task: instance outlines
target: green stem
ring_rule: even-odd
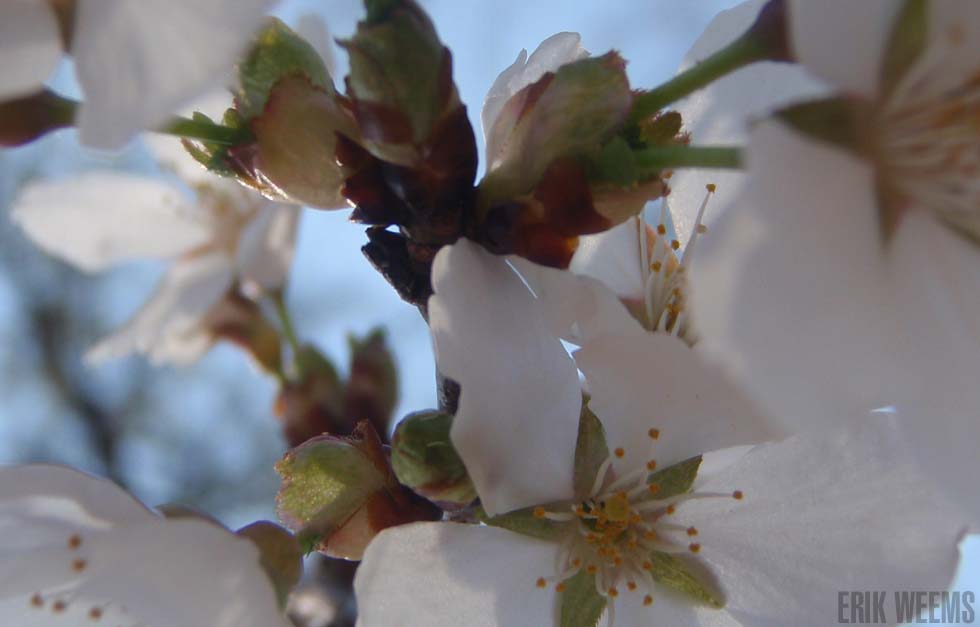
[[[175,116],[156,132],[189,139],[193,139],[226,145],[235,145],[248,139],[249,131],[245,129],[234,128],[202,120],[197,120]],[[79,102],[46,90],[35,98],[43,98],[42,102],[46,107],[54,128],[61,128],[73,125],[76,117]]]
[[[642,92],[635,97],[630,121],[637,122],[653,115],[669,104],[673,103],[724,76],[749,64],[772,57],[770,47],[750,30],[730,44],[705,59],[696,65],[649,91]]]
[[[725,146],[665,146],[642,149],[634,152],[634,156],[638,165],[645,169],[655,169],[659,170],[677,168],[712,168],[737,169],[742,167],[742,152],[740,148]]]
[[[274,293],[271,299],[273,303],[282,328],[282,332],[285,339],[291,350],[294,363],[298,369],[299,365],[296,361],[296,359],[300,352],[300,347],[292,319],[290,315],[285,301],[284,292],[280,290]]]

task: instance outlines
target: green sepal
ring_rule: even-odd
[[[589,574],[584,570],[580,570],[576,575],[564,581],[565,588],[560,597],[560,606],[559,623],[560,627],[596,627],[606,607],[607,602],[606,598],[599,594],[596,588],[594,576]]]
[[[796,131],[811,138],[827,143],[857,155],[861,155],[866,151],[865,122],[868,117],[867,104],[845,97],[832,97],[826,99],[811,101],[792,105],[776,112],[775,116]]]
[[[583,500],[587,498],[595,481],[598,471],[603,462],[609,457],[609,453],[603,426],[599,420],[584,401],[583,401],[576,445],[573,478],[574,492],[577,500]]]
[[[896,88],[908,71],[919,58],[928,44],[929,14],[929,0],[905,0],[904,4],[896,16],[881,61],[881,94],[886,97]]]
[[[626,187],[634,183],[638,178],[639,174],[633,154],[628,142],[621,137],[617,136],[605,144],[597,156],[591,160],[590,180],[611,183],[622,187]]]
[[[716,609],[723,608],[725,604],[718,594],[714,592],[696,575],[692,572],[692,568],[682,560],[670,554],[655,551],[650,554],[649,561],[652,566],[650,573],[656,582],[671,589],[686,595],[703,604]]]
[[[492,517],[488,516],[482,507],[477,507],[474,515],[482,522],[487,525],[502,528],[526,536],[549,541],[560,541],[569,531],[568,527],[569,523],[561,523],[542,518],[534,517],[534,508],[527,508]]]
[[[696,456],[657,471],[649,475],[647,479],[647,484],[655,484],[660,487],[654,498],[663,499],[687,493],[695,480],[702,460],[702,456]]]
[[[238,88],[236,94],[237,109],[243,118],[250,119],[262,113],[272,89],[283,77],[294,75],[304,76],[315,86],[332,92],[332,83],[324,62],[315,48],[277,18],[269,18],[268,24],[259,34],[251,50],[238,68]]]

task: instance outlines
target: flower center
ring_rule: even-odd
[[[879,125],[876,131],[879,164],[888,187],[898,193],[902,204],[932,211],[954,226],[969,230],[974,235],[978,234],[977,219],[980,208],[980,73],[976,72],[961,82],[950,83],[949,61],[959,45],[960,37],[951,32],[946,40],[939,41],[910,69],[881,107]]]
[[[535,517],[568,524],[568,532],[558,549],[554,575],[537,579],[537,586],[545,588],[551,580],[559,592],[565,589],[564,582],[583,570],[594,577],[597,592],[607,600],[610,613],[614,612],[612,602],[625,587],[626,592],[642,591],[644,606],[653,604],[657,573],[654,558],[659,554],[695,554],[700,553],[699,530],[692,526],[686,526],[674,520],[678,504],[691,500],[707,498],[744,498],[741,490],[730,493],[687,492],[672,493],[655,480],[651,481],[658,464],[652,458],[640,467],[618,478],[610,477],[614,460],[625,457],[624,449],[618,448],[601,464],[589,497],[554,512],[540,506],[533,511]],[[659,429],[651,428],[647,434],[652,441],[660,440]]]
[[[644,295],[642,323],[651,332],[664,332],[681,338],[693,345],[697,339],[686,312],[688,297],[687,269],[691,261],[698,236],[707,230],[702,221],[705,209],[711,196],[715,191],[715,184],[708,184],[706,188],[706,195],[699,209],[693,230],[679,261],[676,253],[680,250],[679,240],[667,240],[667,199],[662,203],[660,220],[655,229],[646,224],[642,214],[636,218],[639,232],[641,274],[644,284]]]

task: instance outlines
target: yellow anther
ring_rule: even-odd
[[[64,601],[58,600],[52,604],[52,612],[59,613],[63,612],[67,609],[67,605]]]
[[[650,595],[646,595],[643,600],[643,604],[644,606],[648,606],[652,605],[653,601],[653,599]]]
[[[89,611],[88,615],[90,619],[94,621],[98,621],[102,617],[103,613],[103,609],[96,607],[92,607]]]
[[[35,593],[30,599],[30,603],[33,607],[38,608],[43,607],[44,601],[40,594]]]
[[[597,570],[597,566],[593,564],[589,564],[586,568],[587,573],[591,575],[592,575],[596,574]]]
[[[533,516],[538,519],[541,519],[545,517],[546,513],[545,509],[539,506],[534,508],[533,512]]]
[[[627,582],[627,587],[629,591],[634,591],[637,589],[637,585],[634,581],[631,581]]]
[[[656,428],[651,428],[648,432],[648,437],[649,437],[654,440],[655,440],[659,439],[660,435],[660,430]]]
[[[687,535],[692,537],[697,535],[698,531],[695,527],[691,526],[686,531]]]
[[[680,248],[680,242],[677,240],[672,240],[670,245],[672,249],[676,251]]]
[[[712,193],[716,192],[716,184],[712,183],[707,183],[706,188],[707,192]]]
[[[655,483],[648,486],[648,490],[651,495],[655,495],[659,493],[660,489],[660,485]]]
[[[651,562],[647,561],[644,561],[642,565],[643,570],[649,571],[652,570],[653,566]]]
[[[651,270],[655,273],[659,273],[662,267],[662,265],[660,261],[655,261],[651,266]]]
[[[670,179],[673,175],[673,170],[667,170],[663,172],[662,177],[662,178],[666,179]]]
[[[616,587],[610,587],[608,590],[608,595],[613,598],[617,597],[619,593]]]
[[[698,224],[696,228],[696,229],[699,234],[703,234],[707,232],[708,230],[707,226],[703,224]]]
[[[740,490],[735,490],[732,495],[734,499],[738,500],[742,500],[744,496],[742,491]]]
[[[81,537],[77,534],[72,534],[68,539],[68,547],[73,550],[78,549],[81,545],[82,541]]]
[[[564,583],[561,582],[555,585],[555,591],[560,593],[565,591],[566,587]]]
[[[547,583],[545,579],[541,577],[537,579],[536,584],[538,588],[545,588]]]
[[[649,530],[644,532],[643,537],[645,540],[650,541],[656,540],[657,536],[657,534],[653,531]]]
[[[656,469],[657,465],[657,464],[655,460],[649,460],[646,465],[646,467],[648,471],[652,471]]]
[[[691,543],[689,546],[689,550],[693,553],[697,553],[700,551],[701,545],[698,543]]]
[[[573,568],[580,568],[582,563],[580,558],[576,558],[571,561]]]
[[[668,515],[672,515],[676,512],[676,507],[672,504],[666,508],[666,512]]]
[[[73,571],[80,572],[84,570],[87,564],[86,560],[82,559],[77,559],[73,561],[72,565]]]
[[[617,447],[614,451],[614,455],[618,458],[623,458],[625,454],[625,450],[621,447]]]
[[[659,223],[656,229],[658,234],[661,235],[665,235],[666,233],[666,229],[665,225]]]

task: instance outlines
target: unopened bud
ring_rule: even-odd
[[[443,504],[466,505],[474,501],[477,495],[463,463],[450,440],[449,433],[452,422],[452,415],[432,410],[412,413],[399,423],[392,440],[392,466],[400,482],[426,498]]]
[[[310,439],[324,434],[347,435],[353,430],[353,422],[347,419],[344,412],[343,388],[336,371],[332,364],[312,346],[304,346],[295,357],[300,374],[299,380],[284,383],[276,400],[275,412],[282,423],[284,435],[290,447],[296,447]]]
[[[387,345],[385,332],[381,329],[375,329],[363,338],[349,337],[348,341],[351,353],[350,362],[350,373],[345,389],[345,400],[346,414],[357,419],[370,421],[379,434],[386,434],[398,397],[398,378],[394,359]]]
[[[290,451],[275,467],[283,480],[277,499],[279,518],[308,546],[333,557],[358,560],[371,539],[385,528],[417,521],[440,519],[441,511],[398,484],[380,440],[368,422],[362,422],[350,437],[320,436]]]
[[[257,304],[237,292],[231,292],[208,312],[205,323],[215,338],[229,341],[248,352],[263,370],[270,373],[279,373],[282,365],[281,342],[278,330],[263,315]]]

